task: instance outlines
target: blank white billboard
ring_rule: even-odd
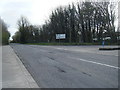
[[[64,34],[56,34],[56,39],[65,39],[66,37],[66,35]]]

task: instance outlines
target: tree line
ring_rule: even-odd
[[[58,42],[58,40],[56,40],[56,34],[66,34],[66,39],[62,40],[61,41],[61,42],[78,43],[88,43],[101,42],[107,37],[109,37],[108,42],[115,43],[117,42],[117,32],[115,29],[115,27],[114,22],[116,17],[114,7],[115,9],[115,3],[105,2],[80,2],[76,4],[73,3],[67,6],[63,7],[59,7],[54,10],[49,17],[49,20],[45,21],[45,24],[40,26],[35,25],[31,25],[28,20],[24,17],[21,17],[19,21],[18,19],[18,30],[13,37],[12,36],[14,42],[25,43],[31,43],[48,42]]]
[[[9,44],[10,33],[9,32],[6,24],[1,18],[0,20],[0,29],[2,32],[1,36],[0,37],[1,41],[2,39],[2,45],[6,45]]]

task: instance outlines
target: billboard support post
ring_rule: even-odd
[[[59,39],[59,43],[60,43],[60,39],[65,39],[66,38],[66,34],[56,34],[56,39]]]

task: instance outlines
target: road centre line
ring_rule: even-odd
[[[99,63],[99,62],[90,61],[83,59],[70,57],[71,58],[73,59],[82,61],[91,63],[100,65],[113,68],[118,69],[120,69],[120,67],[113,66],[108,64]]]
[[[55,48],[53,49],[64,50],[77,52],[81,52],[82,51],[75,50],[71,50],[63,48]],[[117,56],[119,55],[112,55],[99,53],[95,53],[95,54],[102,55],[113,56],[119,57]],[[94,54],[94,53],[95,52],[88,52],[86,53],[90,53]],[[84,51],[84,53],[85,53],[85,52]]]
[[[100,65],[113,68],[118,69],[120,69],[120,67],[113,66],[108,64],[99,63],[99,62],[90,61],[83,59],[70,57],[70,58],[82,61],[91,63]],[[61,48],[57,48],[57,49],[68,50],[68,49]]]
[[[120,69],[120,67],[118,67],[107,64],[96,62],[83,59],[79,58],[77,58],[69,57],[73,59],[82,61],[95,64],[104,66],[109,67],[116,69]],[[61,50],[65,50],[72,51],[67,49],[61,48],[56,48],[55,49]],[[101,54],[100,53],[100,55],[101,55]]]

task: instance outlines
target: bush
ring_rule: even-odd
[[[10,35],[9,32],[5,31],[3,31],[2,34],[2,45],[6,45],[9,44],[9,39]]]

